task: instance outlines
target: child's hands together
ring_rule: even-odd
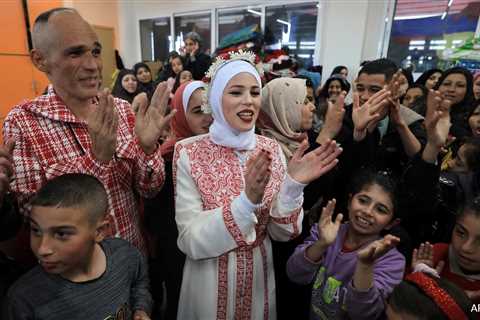
[[[428,242],[422,243],[418,249],[414,249],[412,256],[412,264],[411,266],[414,271],[415,267],[421,263],[422,263],[436,270],[438,274],[440,274],[445,264],[444,261],[440,261],[435,267],[433,260],[433,245]]]
[[[382,256],[395,246],[400,242],[400,238],[390,235],[386,235],[383,239],[377,240],[371,243],[366,247],[358,251],[358,258],[361,263],[370,265],[374,263],[376,259],[380,258]]]
[[[151,319],[147,314],[145,311],[141,310],[136,310],[133,316],[133,320],[151,320]]]
[[[327,206],[324,207],[318,223],[319,236],[319,240],[323,245],[328,246],[334,242],[337,236],[340,225],[343,218],[343,214],[338,214],[335,220],[336,221],[332,221],[332,216],[334,212],[336,201],[337,200],[333,199],[327,202]]]

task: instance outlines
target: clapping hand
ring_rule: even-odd
[[[266,150],[263,149],[254,156],[249,159],[246,166],[245,181],[245,192],[249,200],[254,204],[258,204],[262,201],[266,185],[267,185],[271,175],[270,165],[272,161],[272,155]]]
[[[356,141],[360,141],[364,139],[367,133],[367,128],[373,127],[384,117],[386,108],[390,102],[389,103],[390,91],[383,89],[373,95],[362,105],[360,105],[360,99],[357,91],[353,95],[353,102],[352,119],[354,123],[354,138]]]
[[[114,106],[114,99],[107,88],[99,93],[99,101],[98,105],[93,112],[89,113],[87,120],[87,127],[92,143],[92,153],[97,160],[107,162],[112,159],[116,149],[117,140],[118,116]]]
[[[137,136],[141,147],[146,154],[152,154],[156,149],[157,143],[162,133],[164,128],[168,125],[170,120],[175,113],[174,109],[169,115],[165,115],[167,108],[170,92],[168,89],[166,82],[161,82],[157,87],[151,101],[150,106],[147,106],[148,104],[144,97],[140,96],[133,104],[136,104],[132,107],[137,108],[137,102],[138,104],[138,111],[136,115],[135,126],[135,133]]]
[[[400,238],[390,235],[386,235],[384,238],[374,241],[364,248],[358,251],[357,255],[360,262],[366,265],[372,265],[375,261],[375,260],[379,258],[385,254],[391,249],[396,246],[400,242]]]
[[[318,136],[316,141],[320,144],[324,144],[327,140],[335,138],[342,128],[344,115],[345,113],[344,102],[346,93],[344,90],[337,98],[335,102],[328,101],[328,107],[325,119],[324,125],[321,130]]]
[[[338,162],[337,156],[343,151],[340,147],[338,147],[335,141],[328,141],[319,147],[305,154],[304,153],[309,147],[307,140],[304,140],[289,161],[287,171],[291,178],[300,183],[307,184],[315,180],[335,167]]]
[[[428,141],[430,143],[435,147],[440,148],[444,146],[447,140],[449,131],[451,125],[449,112],[451,105],[451,101],[443,98],[439,91],[430,90],[427,97],[427,107],[425,121],[425,125],[427,133]]]
[[[337,237],[340,226],[343,218],[343,214],[338,214],[334,222],[332,218],[337,200],[333,199],[328,201],[327,205],[322,209],[322,213],[319,219],[318,224],[319,238],[319,242],[326,247],[331,245]]]
[[[412,256],[412,264],[411,266],[414,271],[415,267],[421,263],[425,264],[431,268],[435,268],[436,272],[440,274],[445,264],[444,261],[440,261],[435,267],[433,257],[433,246],[428,242],[422,243],[418,249],[414,249]]]

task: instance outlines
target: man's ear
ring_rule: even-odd
[[[109,227],[109,222],[108,218],[104,218],[98,222],[96,226],[95,237],[95,241],[98,243],[102,241],[104,239],[110,226]]]
[[[402,221],[398,218],[393,219],[384,229],[386,230],[389,230],[400,223]]]
[[[48,71],[46,55],[45,53],[38,49],[32,49],[30,52],[30,57],[32,62],[36,68],[42,72],[47,73]]]

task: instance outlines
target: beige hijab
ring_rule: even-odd
[[[262,104],[261,108],[262,112],[259,122],[260,131],[262,135],[275,139],[280,145],[288,161],[304,139],[307,138],[305,134],[301,132],[302,110],[307,93],[306,88],[306,80],[294,78],[278,78],[269,82],[262,90]]]

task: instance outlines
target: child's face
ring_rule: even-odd
[[[64,208],[36,206],[32,208],[30,223],[31,229],[30,235],[31,247],[40,264],[47,273],[57,274],[67,279],[71,279],[82,273],[90,266],[92,254],[96,243],[102,240],[103,236],[100,230],[100,223],[94,225],[89,222],[88,215],[85,208]]]
[[[179,81],[181,85],[182,84],[188,81],[191,81],[192,79],[192,75],[190,71],[186,70],[181,73]]]
[[[148,83],[153,80],[150,72],[147,68],[141,67],[137,70],[136,78],[137,76],[138,81],[142,82],[143,83]]]
[[[466,212],[457,219],[455,227],[452,234],[451,244],[453,248],[453,251],[456,256],[460,266],[463,270],[469,272],[480,273],[480,218],[476,217],[473,213]]]
[[[472,134],[475,137],[480,137],[480,105],[476,107],[476,108],[468,120],[470,128],[471,128]]]
[[[183,69],[183,65],[181,60],[178,56],[177,58],[172,59],[171,63],[172,71],[176,74],[180,73]]]
[[[371,235],[378,234],[384,229],[390,228],[393,222],[394,209],[391,197],[389,193],[385,192],[383,188],[376,184],[374,184],[363,188],[360,192],[353,195],[349,203],[349,218],[350,224],[354,231],[362,235]]]

